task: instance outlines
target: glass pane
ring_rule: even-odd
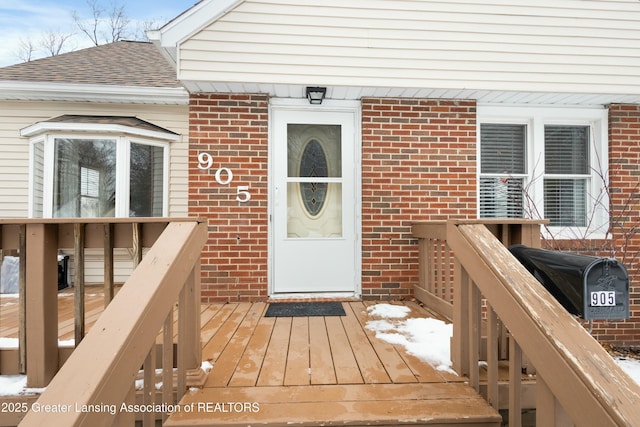
[[[342,177],[341,125],[334,125],[287,124],[288,144],[288,177]]]
[[[342,176],[342,164],[341,125],[287,124],[287,206],[288,210],[287,237],[302,237],[313,238],[342,236],[342,185],[339,181]]]
[[[115,213],[116,155],[116,142],[111,140],[60,139],[55,139],[54,184],[53,217],[112,217]]]
[[[33,186],[33,216],[37,218],[42,218],[43,214],[43,206],[44,198],[43,194],[44,182],[44,142],[39,142],[34,145],[33,171],[34,169]]]
[[[586,226],[586,179],[544,179],[544,195],[545,217],[550,220],[550,226]]]
[[[300,196],[306,211],[311,217],[317,216],[321,211],[325,203],[328,187],[328,183],[310,183],[304,182],[299,184],[300,186]]]
[[[132,143],[130,157],[130,210],[129,215],[132,217],[150,217],[163,215],[164,157],[164,148],[162,147],[138,144]]]
[[[545,126],[545,173],[550,174],[562,174],[566,175],[589,174],[589,132],[590,128],[587,126]]]
[[[519,218],[523,217],[523,178],[503,178],[499,177],[489,178],[485,177],[480,179],[480,218]]]
[[[326,201],[321,210],[313,217],[307,212],[301,199],[303,192],[301,188],[305,183],[291,182],[287,184],[287,198],[288,202],[287,209],[288,214],[287,223],[287,237],[292,238],[315,238],[342,237],[342,184],[338,183],[324,183],[322,185],[326,192]]]
[[[496,124],[481,124],[481,173],[506,174],[520,174],[525,173],[526,131],[526,125]]]

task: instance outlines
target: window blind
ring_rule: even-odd
[[[480,182],[480,218],[518,218],[523,217],[523,178],[501,178],[481,177]]]
[[[481,173],[502,174],[520,174],[525,173],[525,163],[526,125],[498,124],[481,124]]]
[[[523,216],[523,195],[524,179],[522,175],[526,173],[526,125],[510,124],[481,124],[480,159],[481,168],[480,187],[480,218],[517,218]]]
[[[551,226],[586,226],[587,211],[586,206],[587,179],[583,176],[589,174],[589,126],[553,126],[545,126],[545,166],[544,193],[545,217],[549,219]]]
[[[586,219],[587,215],[586,204],[586,179],[545,179],[544,184],[544,201],[545,217],[550,220],[550,226],[586,226]]]
[[[589,156],[589,127],[585,126],[545,126],[545,174],[581,175],[588,174]]]

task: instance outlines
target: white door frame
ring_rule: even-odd
[[[268,281],[268,292],[270,297],[289,297],[293,296],[303,298],[305,294],[276,294],[274,275],[275,264],[274,253],[274,231],[273,220],[275,213],[274,195],[275,191],[275,183],[272,175],[274,166],[274,111],[283,112],[289,111],[294,112],[298,111],[313,112],[331,112],[352,113],[354,118],[353,128],[354,132],[354,171],[353,175],[355,192],[353,225],[355,231],[354,254],[355,266],[354,288],[353,292],[335,294],[325,293],[313,293],[308,296],[339,296],[360,297],[362,284],[361,278],[362,274],[362,247],[361,230],[362,224],[361,158],[362,154],[361,119],[361,101],[326,100],[320,105],[310,105],[307,99],[271,98],[269,108],[268,176]]]

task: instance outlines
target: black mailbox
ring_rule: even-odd
[[[508,249],[523,265],[560,303],[569,312],[586,320],[605,319],[626,319],[630,317],[629,298],[629,278],[625,267],[615,259],[595,257],[527,247],[522,245],[514,245]]]

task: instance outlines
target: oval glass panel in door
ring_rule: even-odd
[[[326,155],[320,143],[316,140],[312,139],[305,146],[301,156],[299,177],[328,177],[328,164]],[[302,182],[300,185],[300,195],[304,205],[305,209],[310,216],[315,217],[320,213],[324,205],[327,194],[328,184],[321,182]]]

